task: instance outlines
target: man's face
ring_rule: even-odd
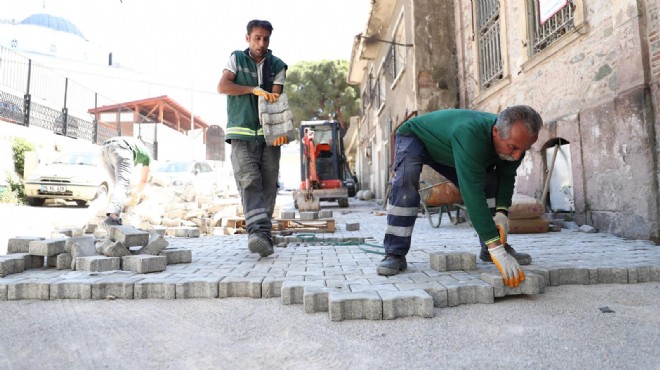
[[[530,135],[522,122],[514,122],[510,130],[510,134],[508,138],[501,137],[497,126],[494,126],[493,131],[493,141],[496,152],[501,159],[509,161],[516,161],[520,159],[524,152],[530,148],[536,141],[538,137],[535,135]]]
[[[250,55],[255,61],[260,62],[264,58],[269,45],[270,39],[270,33],[265,29],[261,27],[254,27],[251,34],[246,35],[246,40],[249,44]]]

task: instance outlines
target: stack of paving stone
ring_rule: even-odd
[[[146,273],[164,271],[168,264],[192,262],[192,254],[190,250],[182,248],[168,248],[169,243],[162,234],[155,231],[147,232],[128,225],[111,227],[108,232],[99,228],[94,234],[83,234],[78,230],[60,230],[48,239],[37,237],[16,237],[8,240],[8,254],[0,257],[0,277],[21,272],[27,269],[46,268],[50,267],[59,270],[69,270],[95,272],[118,270]]]

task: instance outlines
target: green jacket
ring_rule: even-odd
[[[248,94],[244,95],[227,95],[227,106],[228,118],[226,134],[226,141],[229,143],[231,139],[258,141],[264,142],[263,129],[260,123],[258,109],[258,97],[253,94]],[[249,56],[247,50],[244,51],[238,50],[231,53],[236,56],[237,68],[236,77],[234,82],[239,85],[248,86],[258,86],[258,74],[257,65],[253,59]],[[272,51],[268,50],[262,67],[263,77],[263,82],[261,86],[264,90],[271,92],[275,76],[288,66],[280,59],[272,55]]]
[[[511,203],[517,170],[524,156],[519,161],[507,161],[500,159],[494,148],[492,140],[492,130],[497,118],[495,114],[469,110],[449,109],[433,112],[415,117],[406,122],[397,130],[398,134],[415,136],[423,142],[427,151],[433,160],[444,165],[456,168],[459,186],[469,217],[482,242],[488,243],[499,239],[498,231],[489,211],[484,190],[486,170],[494,165],[499,184],[496,199],[496,209],[508,209]]]

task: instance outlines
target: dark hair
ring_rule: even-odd
[[[499,114],[496,123],[499,133],[502,138],[508,138],[510,135],[510,131],[512,124],[521,120],[529,133],[536,136],[542,127],[543,123],[541,116],[531,107],[524,105],[520,105],[507,108]]]
[[[260,20],[254,19],[256,20],[251,20],[247,25],[247,33],[248,35],[252,33],[253,29],[257,27],[263,28],[269,32],[270,33],[272,33],[273,29],[273,28],[270,22],[265,20]]]

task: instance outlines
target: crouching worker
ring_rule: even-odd
[[[149,151],[143,143],[137,138],[123,136],[111,138],[104,142],[102,146],[102,158],[104,166],[108,172],[110,178],[113,183],[113,187],[111,199],[106,210],[106,214],[107,218],[103,221],[104,227],[115,225],[122,225],[121,215],[127,196],[131,190],[131,175],[134,168],[138,165],[142,165],[140,180],[133,193],[133,198],[138,199],[148,179],[151,156]]]
[[[420,203],[419,180],[423,165],[428,165],[459,188],[472,224],[481,240],[481,260],[495,263],[507,285],[514,288],[525,278],[519,264],[530,264],[531,258],[528,254],[518,253],[506,243],[508,232],[508,209],[511,205],[516,173],[526,152],[536,141],[543,123],[539,114],[530,107],[521,105],[507,108],[498,115],[478,111],[455,109],[442,110],[415,117],[403,123],[396,133],[393,169],[395,173],[388,202],[387,228],[384,239],[386,256],[377,268],[378,275],[395,275],[407,268],[406,255],[411,247],[411,238]],[[495,197],[495,212],[494,217],[486,199]]]

